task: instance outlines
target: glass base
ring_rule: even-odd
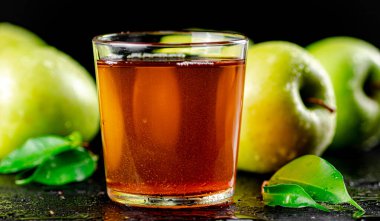
[[[213,193],[203,194],[199,195],[181,196],[158,196],[146,195],[130,194],[121,192],[108,188],[107,187],[107,192],[109,197],[114,201],[129,206],[139,207],[158,208],[178,209],[185,208],[193,208],[211,206],[222,204],[228,204],[232,202],[232,198],[234,190],[230,188],[226,190]]]

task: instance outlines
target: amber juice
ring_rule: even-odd
[[[240,60],[153,61],[112,61],[98,60],[97,65],[97,75],[101,112],[101,121],[107,186],[109,191],[140,195],[169,196],[201,196],[233,189],[235,181],[237,152],[239,137],[239,129],[242,107],[244,80],[244,62]]]

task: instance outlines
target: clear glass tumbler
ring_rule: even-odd
[[[175,32],[160,31],[156,32],[128,32],[102,35],[93,38],[93,45],[101,115],[101,122],[107,189],[108,195],[112,200],[131,206],[163,208],[175,208],[198,207],[220,204],[231,202],[234,191],[244,84],[247,38],[239,34],[212,32]]]

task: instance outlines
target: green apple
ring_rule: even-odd
[[[238,169],[260,173],[273,172],[291,160],[301,155],[308,154],[321,155],[330,143],[334,135],[336,120],[336,114],[334,113],[335,101],[333,89],[330,79],[324,69],[309,53],[299,46],[288,42],[275,41],[257,44],[251,47],[248,51],[243,111],[238,163]]]
[[[330,75],[334,88],[337,104],[337,125],[336,132],[330,149],[337,149],[350,148],[359,150],[370,149],[378,144],[380,139],[380,95],[379,91],[380,81],[380,52],[376,47],[362,40],[349,37],[331,37],[311,44],[308,48],[309,52],[317,58]]]
[[[45,45],[44,41],[36,35],[33,33],[21,27],[8,23],[2,22],[4,23],[0,23],[0,50],[3,50],[5,48],[26,47],[33,46],[41,46]]]
[[[196,54],[201,57],[203,56],[216,58],[221,57],[234,57],[241,53],[241,45],[232,45],[226,45],[218,47],[214,46],[215,47],[174,47],[168,48],[158,49],[154,52],[173,54],[171,53],[184,54]],[[197,28],[187,29],[189,31],[196,31],[191,34],[185,34],[181,35],[179,34],[163,36],[160,40],[160,43],[169,43],[173,44],[188,43],[213,42],[218,41],[226,41],[231,40],[222,35],[212,34],[208,33],[207,31],[218,33],[214,30],[210,30]],[[249,40],[249,45],[253,45],[253,41]]]
[[[34,47],[33,50],[26,50],[23,48],[11,48],[0,50],[0,159],[19,146],[27,139],[31,137],[49,134],[55,134],[66,135],[73,131],[80,131],[87,141],[93,138],[98,131],[99,127],[99,117],[97,95],[95,83],[87,71],[71,58],[63,53],[51,47],[46,46],[44,47]]]

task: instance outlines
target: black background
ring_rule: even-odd
[[[312,1],[306,0],[302,2],[269,0],[265,1],[249,0],[250,6],[244,1],[217,2],[201,1],[177,1],[171,2],[160,0],[153,1],[129,0],[118,2],[109,0],[98,3],[94,1],[69,1],[8,0],[0,2],[0,22],[5,21],[20,25],[29,29],[41,37],[49,44],[67,53],[84,65],[89,72],[94,75],[91,41],[92,37],[99,34],[114,32],[140,30],[164,30],[191,28],[203,28],[221,30],[230,30],[240,32],[251,38],[255,43],[272,40],[286,40],[305,46],[313,42],[326,37],[340,35],[346,35],[361,38],[375,45],[380,48],[380,14],[378,4],[374,1],[364,0],[353,3],[346,1]]]

